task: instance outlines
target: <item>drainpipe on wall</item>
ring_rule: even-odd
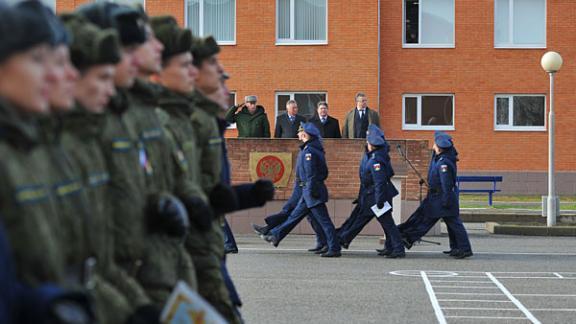
[[[381,8],[380,10],[381,4],[381,0],[377,0],[378,4],[377,8],[378,12],[377,16],[378,22],[377,26],[378,30],[378,54],[377,79],[378,77],[377,84],[377,93],[378,111],[380,118],[381,119],[382,119],[382,115],[380,109],[381,104],[380,99],[380,94],[381,88],[380,90],[381,70],[381,52],[380,54],[381,48],[381,34],[380,36],[381,30]]]

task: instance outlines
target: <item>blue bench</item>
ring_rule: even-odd
[[[492,206],[493,202],[492,197],[495,192],[500,192],[501,190],[497,188],[497,183],[503,181],[503,176],[457,176],[457,180],[458,192],[479,193],[488,193],[489,197],[489,206]],[[463,182],[470,183],[478,183],[476,182],[485,183],[492,182],[492,188],[482,189],[465,189],[461,188],[461,183],[465,183]]]

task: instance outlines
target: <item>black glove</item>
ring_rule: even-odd
[[[161,310],[159,307],[149,304],[151,305],[146,305],[138,307],[132,315],[128,319],[125,324],[160,324],[160,320]]]
[[[382,209],[384,206],[384,202],[381,202],[377,204],[377,208],[380,209]]]
[[[194,196],[190,196],[186,197],[180,197],[185,206],[188,213],[190,219],[197,227],[200,231],[205,231],[211,228],[211,225],[214,219],[214,214],[212,210],[208,204],[198,197]]]
[[[352,202],[353,205],[359,204],[357,203],[359,202],[358,199],[354,199]]]
[[[170,236],[179,237],[183,237],[188,232],[189,224],[188,214],[184,205],[179,199],[172,195],[167,193],[160,193],[158,194],[153,194],[148,197],[147,213],[148,223],[148,227],[151,232],[158,232],[166,234]]]
[[[257,201],[263,205],[267,201],[273,200],[275,192],[274,184],[270,180],[259,179],[254,184],[252,189],[252,193]]]
[[[230,186],[223,184],[217,184],[214,188],[210,194],[209,198],[211,207],[215,212],[220,213],[226,213],[231,212],[237,210],[239,205],[237,197],[233,190]]]
[[[49,306],[46,321],[47,324],[82,324],[95,323],[95,318],[90,298],[85,294],[78,292],[70,292],[59,296],[52,301]]]

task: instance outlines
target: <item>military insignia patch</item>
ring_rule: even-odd
[[[445,165],[441,165],[441,172],[442,172],[444,173],[448,171],[448,166],[444,164]]]
[[[380,163],[375,163],[373,166],[374,170],[376,171],[380,171],[381,167]]]
[[[311,153],[307,153],[306,155],[305,153],[305,159],[308,161],[310,161],[312,157],[312,154]]]

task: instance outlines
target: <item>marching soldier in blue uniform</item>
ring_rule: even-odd
[[[302,188],[299,179],[295,179],[294,184],[293,192],[280,211],[265,218],[266,225],[262,225],[252,224],[252,227],[256,234],[263,236],[265,236],[274,228],[280,225],[287,220],[292,211],[295,209],[302,195]],[[312,227],[316,235],[316,247],[308,249],[309,252],[313,252],[316,254],[322,254],[326,252],[328,248],[324,234],[322,229],[318,222],[308,213],[307,219]]]
[[[306,214],[311,214],[320,225],[325,236],[328,246],[328,251],[320,255],[323,257],[337,257],[341,256],[340,247],[335,230],[334,226],[330,218],[325,204],[328,200],[328,191],[324,182],[328,176],[328,172],[319,130],[312,123],[301,123],[301,127],[298,132],[299,139],[303,142],[300,152],[297,159],[296,176],[302,189],[302,195],[299,200],[297,205],[292,211],[287,220],[277,227],[271,230],[265,238],[266,241],[270,242],[275,246],[299,223]]]
[[[433,147],[435,155],[429,167],[428,177],[429,187],[428,195],[420,207],[411,218],[413,218],[409,226],[402,228],[402,234],[404,238],[404,243],[408,248],[421,237],[426,234],[437,221],[442,218],[446,224],[450,234],[451,248],[450,255],[458,259],[466,258],[473,255],[473,254],[466,230],[459,215],[459,209],[458,194],[456,185],[457,165],[457,153],[453,145],[452,138],[448,135],[442,132],[435,132],[435,143]]]
[[[338,231],[340,242],[343,247],[347,248],[352,240],[356,237],[375,215],[371,208],[374,204],[381,210],[387,202],[392,207],[392,199],[399,193],[390,180],[394,174],[390,161],[389,152],[389,145],[385,139],[384,134],[376,125],[370,125],[367,132],[367,149],[360,164],[360,168],[359,172],[361,184],[357,201],[357,205],[350,216]],[[379,255],[383,255],[389,258],[400,258],[405,256],[405,253],[400,233],[396,226],[392,217],[392,208],[386,212],[377,218],[385,233],[386,237],[385,249],[379,251]]]

